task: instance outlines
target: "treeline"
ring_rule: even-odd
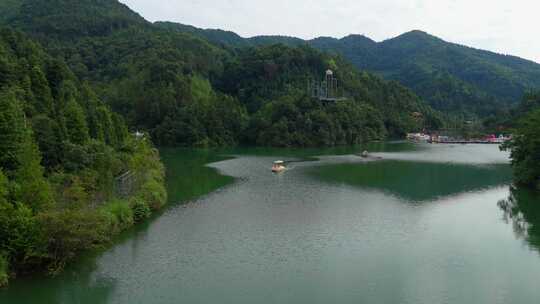
[[[146,217],[165,203],[164,172],[157,153],[147,137],[130,135],[123,118],[110,110],[108,106],[99,99],[88,83],[80,82],[63,61],[49,57],[42,48],[19,33],[6,29],[0,29],[0,285],[5,285],[10,276],[38,270],[45,270],[54,273],[62,269],[65,263],[82,250],[94,247],[104,243],[121,230]],[[126,193],[120,194],[117,177],[125,173],[130,173],[132,186]]]
[[[397,83],[389,83],[367,73],[362,74],[338,58],[327,55],[308,47],[293,48],[282,45],[274,45],[231,51],[223,54],[224,59],[206,75],[196,70],[186,73],[156,57],[153,64],[161,64],[160,72],[169,76],[132,82],[129,90],[135,94],[132,99],[124,94],[107,95],[111,91],[124,87],[120,84],[110,91],[104,91],[107,100],[121,113],[130,113],[126,117],[135,117],[133,124],[149,130],[158,143],[165,145],[205,146],[235,145],[240,144],[274,146],[325,146],[354,144],[390,136],[399,137],[407,132],[420,130],[425,127],[437,128],[443,125],[443,117],[424,104],[420,99]],[[325,104],[307,95],[307,80],[320,80],[329,67],[334,70],[349,101]],[[126,112],[114,105],[125,105]],[[413,113],[420,113],[420,118]]]
[[[126,65],[126,71],[110,82],[101,86],[101,95],[114,109],[128,119],[129,124],[149,131],[157,144],[206,147],[243,144],[277,146],[301,146],[349,144],[392,136],[398,137],[407,132],[420,130],[425,127],[441,127],[444,119],[408,90],[396,83],[388,83],[377,77],[366,73],[362,74],[339,59],[307,47],[293,48],[282,45],[276,45],[238,50],[223,50],[195,38],[171,32],[167,38],[176,37],[179,41],[154,43],[161,46],[160,50],[148,49],[145,55],[134,54],[137,63]],[[334,69],[344,91],[349,93],[349,101],[340,105],[325,105],[307,97],[307,80],[320,80],[328,68]],[[266,128],[255,128],[263,119],[267,126],[280,122],[289,126],[284,134],[295,133],[303,138],[313,136],[308,118],[313,109],[323,113],[321,118],[315,118],[316,124],[325,125],[327,135],[319,141],[304,140],[266,141],[257,139],[265,137]],[[269,110],[277,104],[282,105],[283,101],[295,107],[298,116]],[[346,121],[339,122],[337,112],[357,113],[356,109],[362,109],[364,114],[343,118],[356,121],[354,127]],[[343,141],[344,133],[354,133],[355,140]],[[377,125],[377,127],[360,131],[361,126]],[[161,34],[148,36],[151,40],[162,38]],[[419,120],[412,113],[421,113],[423,119]],[[207,58],[222,58],[213,62]],[[203,64],[193,66],[197,61]],[[309,107],[300,105],[307,102]],[[194,47],[198,52],[190,51]]]
[[[407,89],[396,83],[357,70],[339,57],[322,53],[311,48],[276,45],[238,49],[212,43],[188,33],[181,33],[154,26],[116,0],[19,0],[0,4],[0,22],[33,38],[6,28],[0,30],[0,279],[3,285],[9,275],[40,269],[56,272],[80,251],[102,244],[119,231],[144,218],[167,202],[163,185],[164,169],[149,139],[160,145],[208,147],[253,144],[268,146],[324,146],[354,144],[420,130],[425,127],[436,128],[444,124],[444,118]],[[320,80],[328,68],[334,70],[348,101],[326,105],[305,95],[307,80]]]
[[[158,145],[206,147],[245,144],[259,144],[277,146],[303,146],[348,144],[376,139],[401,136],[407,132],[440,127],[445,119],[410,91],[396,83],[385,81],[369,73],[362,73],[338,56],[325,54],[308,47],[288,47],[284,45],[271,45],[238,49],[212,42],[187,32],[179,32],[151,24],[115,0],[89,1],[57,0],[51,1],[23,0],[16,17],[11,18],[8,24],[28,33],[42,43],[48,51],[64,60],[80,79],[88,81],[99,97],[124,117],[133,129],[147,130]],[[348,94],[349,101],[341,105],[323,106],[307,99],[307,80],[320,80],[328,68],[335,71],[344,91]],[[294,107],[285,117],[279,117],[284,104]],[[270,137],[268,127],[274,132],[281,131],[286,138]],[[311,139],[314,132],[323,137],[317,140]]]
[[[540,189],[540,92],[530,92],[525,95],[520,106],[514,112],[512,118],[512,140],[503,146],[503,148],[511,151],[512,164],[516,184],[528,187]]]
[[[388,79],[396,80],[411,89],[435,109],[464,117],[468,120],[494,115],[506,114],[526,89],[540,87],[540,66],[536,63],[516,57],[497,54],[447,42],[420,31],[412,31],[381,42],[376,42],[369,38],[361,35],[350,35],[341,39],[323,37],[307,40],[292,37],[274,36],[265,36],[244,38],[232,32],[209,29],[202,29],[191,26],[169,22],[157,22],[156,25],[165,29],[194,34],[220,45],[239,47],[267,45],[279,43],[291,46],[308,45],[326,52],[342,55],[358,68],[379,74]]]
[[[409,90],[395,82],[388,82],[368,73],[359,71],[340,57],[323,53],[307,46],[271,45],[238,49],[214,43],[191,34],[161,28],[148,22],[116,0],[9,0],[0,4],[0,23],[28,35],[5,28],[0,30],[0,282],[5,283],[8,275],[38,269],[46,269],[54,273],[81,250],[102,244],[119,231],[144,218],[165,203],[164,170],[150,140],[159,145],[208,147],[244,144],[271,146],[324,146],[356,144],[376,139],[401,136],[406,132],[440,128],[445,122],[445,117],[435,111]],[[324,104],[307,96],[307,80],[321,80],[327,69],[333,69],[347,100],[332,104]]]

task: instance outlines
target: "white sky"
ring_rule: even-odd
[[[340,38],[349,34],[363,34],[377,41],[384,40],[414,29],[422,30],[449,41],[505,54],[509,54],[540,62],[540,0],[325,0],[164,0],[119,0],[151,21],[172,21],[204,28],[216,28],[233,31],[244,37],[259,35],[285,35],[309,39],[321,36],[329,36]]]

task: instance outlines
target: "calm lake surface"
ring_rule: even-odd
[[[241,149],[227,151],[163,150],[162,155],[168,167],[168,186],[171,204],[162,214],[122,235],[109,250],[88,254],[56,278],[38,277],[16,280],[8,289],[0,291],[0,303],[311,303],[539,303],[540,296],[540,197],[532,193],[510,189],[511,175],[507,154],[490,145],[414,145],[406,143],[389,143],[369,146],[382,161],[367,161],[353,154],[365,149],[295,150]],[[284,174],[270,174],[270,166],[275,159],[294,160]]]

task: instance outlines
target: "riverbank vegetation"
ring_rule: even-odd
[[[526,95],[521,104],[516,111],[514,116],[515,122],[512,129],[513,139],[502,147],[511,152],[512,164],[514,170],[515,182],[519,185],[540,189],[540,93],[531,92]]]
[[[289,147],[312,147],[349,145],[388,138],[401,137],[408,132],[442,129],[456,119],[436,111],[410,90],[398,83],[358,69],[338,55],[326,53],[306,45],[292,46],[277,44],[251,45],[239,48],[209,40],[194,34],[152,24],[116,0],[10,0],[0,6],[0,97],[0,285],[5,283],[8,277],[40,269],[55,273],[82,250],[102,245],[113,236],[161,208],[168,199],[164,184],[164,169],[152,142],[160,146],[211,147],[246,145]],[[346,100],[325,104],[307,93],[307,81],[321,81],[328,69],[332,69]],[[521,153],[521,144],[516,140],[511,148]],[[449,98],[441,97],[439,103],[448,103]]]
[[[3,285],[9,276],[40,270],[57,273],[80,252],[106,243],[116,234],[160,209],[168,199],[164,184],[164,169],[150,140],[163,146],[211,147],[253,144],[268,146],[326,146],[352,144],[394,136],[421,129],[428,125],[436,128],[444,124],[444,118],[403,86],[357,70],[338,56],[325,54],[308,47],[289,47],[281,45],[235,49],[215,44],[192,35],[156,27],[117,1],[61,0],[48,1],[23,0],[6,2],[0,9],[0,59],[0,279]],[[307,96],[306,80],[321,80],[328,68],[334,70],[348,101],[326,105]]]
[[[40,46],[19,33],[3,28],[0,32],[0,285],[6,285],[8,277],[39,270],[56,273],[81,251],[104,244],[114,235],[148,216],[153,211],[161,208],[166,203],[166,194],[164,186],[164,170],[157,151],[153,147],[147,135],[129,133],[123,118],[113,112],[97,96],[88,84],[80,81],[61,60],[55,59],[46,54]],[[121,175],[130,177],[118,180]]]

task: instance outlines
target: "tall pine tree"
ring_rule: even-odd
[[[24,143],[21,151],[18,156],[19,166],[15,172],[15,180],[16,185],[14,194],[17,201],[29,207],[35,213],[49,209],[54,205],[54,201],[50,185],[44,176],[44,169],[41,164],[41,156],[38,147],[33,138],[31,129],[26,129]]]
[[[22,152],[25,140],[25,131],[26,125],[25,116],[22,107],[22,103],[17,98],[14,90],[5,90],[0,93],[0,166],[8,173],[14,170],[18,167],[18,155]]]
[[[73,143],[80,145],[84,145],[89,139],[89,134],[88,127],[84,111],[83,109],[75,100],[71,99],[67,103],[65,111],[65,116],[66,128],[69,140]]]

